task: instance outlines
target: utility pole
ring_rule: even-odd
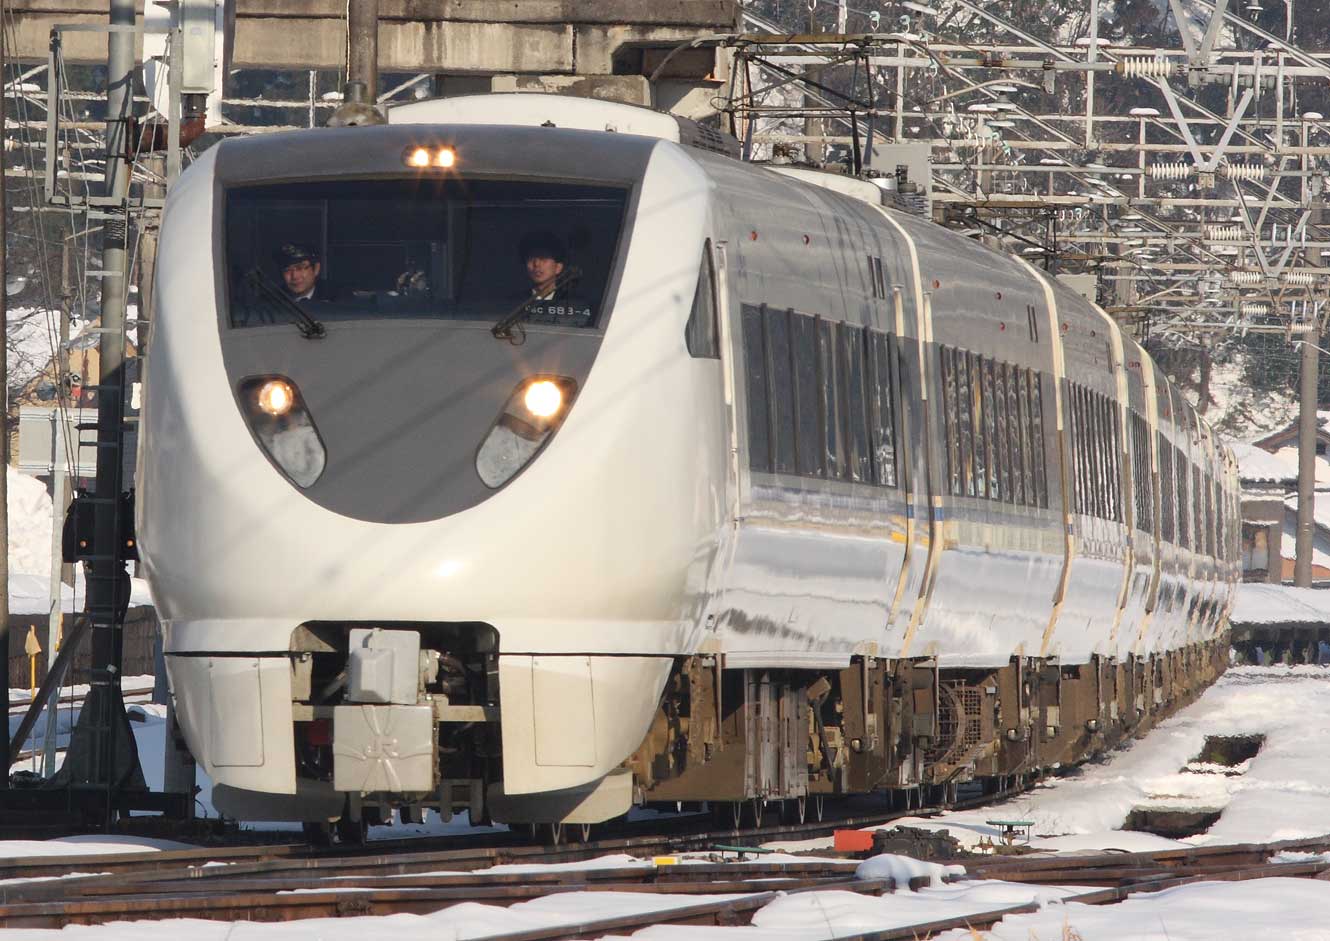
[[[347,83],[360,82],[364,85],[364,102],[372,105],[376,102],[378,94],[378,34],[379,0],[349,0],[347,11]]]
[[[1312,587],[1312,556],[1314,527],[1315,469],[1318,418],[1317,399],[1318,372],[1320,351],[1316,342],[1319,338],[1314,317],[1302,327],[1303,335],[1301,346],[1298,449],[1299,461],[1297,525],[1295,547],[1294,585],[1298,587]]]
[[[0,343],[3,347],[3,355],[0,359],[0,393],[4,395],[3,435],[0,441],[0,453],[4,466],[0,476],[0,588],[0,638],[5,655],[3,690],[6,703],[9,695],[9,644],[8,553],[9,539],[7,493],[7,480],[9,461],[8,389],[7,258],[7,178],[4,142],[7,119],[7,102],[4,85],[7,81],[7,30],[0,29]],[[0,777],[0,790],[8,789],[13,755],[8,755],[4,773]],[[0,14],[4,13],[4,2],[0,0]]]
[[[343,92],[343,103],[328,120],[328,127],[375,125],[386,123],[386,119],[377,106],[378,84],[378,32],[379,0],[348,0],[347,11],[346,83]]]
[[[1300,370],[1298,455],[1299,459],[1297,524],[1295,545],[1294,586],[1312,587],[1312,560],[1314,532],[1315,470],[1318,424],[1319,339],[1322,321],[1316,305],[1307,304],[1304,313]],[[1327,222],[1327,207],[1319,201],[1312,208],[1309,222],[1320,227]],[[1323,265],[1326,259],[1326,251],[1317,251],[1310,253]]]
[[[826,143],[809,140],[805,145],[805,158],[808,163],[820,167],[826,162]],[[825,135],[825,120],[807,115],[804,120],[804,135],[808,138],[821,137]],[[813,34],[822,32],[818,24],[814,4],[810,4],[808,12],[808,33]],[[805,77],[808,82],[820,82],[823,72],[821,68],[806,66]],[[805,87],[804,106],[809,109],[819,107],[810,85]]]
[[[68,483],[65,465],[70,454],[66,446],[67,417],[71,412],[72,405],[68,392],[68,348],[72,291],[72,241],[74,232],[62,240],[61,267],[61,301],[59,315],[59,340],[54,360],[57,407],[53,413],[53,486],[52,501],[53,517],[47,642],[46,646],[47,670],[52,668],[62,636],[63,618],[61,603],[64,570],[62,525],[68,505]],[[43,748],[42,774],[49,779],[55,772],[59,692],[58,685],[47,703]],[[77,446],[73,453],[77,459]]]
[[[127,250],[131,143],[128,132],[133,103],[135,0],[111,0],[108,46],[105,189],[107,219],[103,228],[100,350],[97,389],[98,406],[96,480],[92,502],[94,525],[87,594],[87,613],[91,629],[91,675],[89,693],[72,734],[69,752],[59,777],[69,784],[105,792],[105,822],[109,825],[115,817],[114,794],[124,786],[144,788],[136,745],[124,708],[121,674],[124,616],[128,604],[129,582],[121,541],[124,507],[120,498],[123,485],[125,311],[128,279]]]

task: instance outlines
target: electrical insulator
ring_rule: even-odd
[[[1241,225],[1208,225],[1206,229],[1206,238],[1213,241],[1228,241],[1233,242],[1246,240],[1247,234]]]
[[[1261,164],[1222,164],[1219,169],[1220,175],[1227,179],[1234,180],[1259,181],[1266,179],[1268,168]]]
[[[1152,164],[1148,169],[1148,174],[1152,179],[1177,180],[1183,179],[1195,173],[1195,165],[1182,162],[1161,162]]]
[[[1173,76],[1178,68],[1172,61],[1162,58],[1130,57],[1120,60],[1113,69],[1119,74],[1129,78],[1163,78]]]
[[[1253,286],[1262,283],[1263,277],[1260,272],[1252,271],[1232,271],[1230,274],[1231,279],[1235,284],[1245,286]]]
[[[1295,271],[1290,272],[1284,272],[1282,276],[1286,284],[1298,286],[1308,286],[1314,283],[1316,277],[1312,272]]]

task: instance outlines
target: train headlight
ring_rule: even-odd
[[[561,387],[556,382],[546,379],[534,380],[527,385],[523,397],[524,405],[529,413],[539,419],[549,419],[558,414],[563,404],[563,395]]]
[[[271,379],[266,381],[259,387],[256,397],[257,404],[260,409],[270,415],[276,417],[287,414],[292,408],[295,398],[294,391],[290,384],[282,379]]]
[[[326,465],[326,450],[298,389],[292,381],[283,376],[259,376],[242,380],[238,388],[241,405],[253,433],[269,458],[298,487],[307,488],[320,477]]]
[[[403,162],[409,167],[422,169],[432,167],[436,168],[449,169],[453,168],[457,162],[457,154],[455,148],[448,146],[429,147],[423,146],[411,146],[403,154]]]
[[[573,380],[562,377],[536,377],[519,385],[511,394],[498,418],[478,450],[476,460],[477,473],[489,488],[500,488],[525,467],[549,439],[566,415],[578,387]]]

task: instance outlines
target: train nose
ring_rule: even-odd
[[[483,502],[517,474],[553,436],[571,408],[599,347],[599,335],[531,331],[521,347],[494,338],[488,330],[451,323],[392,327],[339,325],[314,347],[297,334],[274,338],[270,332],[259,343],[246,334],[231,338],[227,351],[228,372],[235,376],[235,399],[261,449],[302,494],[322,507],[351,518],[380,523],[410,523],[443,518]],[[271,413],[260,399],[281,381],[292,401],[279,416]]]

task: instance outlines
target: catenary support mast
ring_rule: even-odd
[[[94,522],[93,553],[89,566],[87,602],[92,652],[90,689],[73,734],[69,754],[58,779],[73,786],[105,791],[105,819],[109,823],[115,815],[114,797],[123,786],[143,786],[134,739],[125,714],[120,674],[124,621],[130,587],[122,543],[126,509],[122,501],[124,457],[123,453],[125,326],[128,265],[128,202],[132,143],[129,138],[133,101],[135,0],[112,0],[108,46],[105,189],[107,201],[102,254],[100,351],[97,390],[98,404],[96,482],[92,501]]]
[[[1316,342],[1318,338],[1313,322],[1306,325],[1301,350],[1298,455],[1299,459],[1297,524],[1295,548],[1294,584],[1299,587],[1310,587],[1312,583],[1312,557],[1314,524],[1315,468],[1318,416],[1317,399],[1318,371],[1320,351]]]

